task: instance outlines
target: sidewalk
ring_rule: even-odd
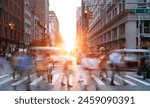
[[[6,74],[8,74],[13,72],[13,70],[10,63],[8,62],[10,61],[6,61],[4,58],[0,57],[1,60],[3,60],[3,68],[0,67],[0,76]]]

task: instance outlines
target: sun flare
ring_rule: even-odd
[[[64,42],[65,48],[68,52],[69,52],[74,50],[75,46],[75,42],[73,40],[69,40],[65,39],[65,44]]]

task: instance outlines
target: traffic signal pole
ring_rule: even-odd
[[[138,49],[140,49],[141,38],[140,37],[140,29],[141,23],[140,16],[140,12],[138,15],[138,38],[137,36],[138,40]]]

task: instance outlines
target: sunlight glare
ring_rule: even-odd
[[[75,46],[75,44],[73,40],[69,40],[68,38],[68,41],[65,37],[65,49],[69,52],[74,50]]]

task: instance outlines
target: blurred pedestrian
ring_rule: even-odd
[[[4,66],[4,59],[3,61],[0,57],[0,68],[3,69],[4,69],[3,64]]]
[[[5,55],[6,60],[9,61],[11,60],[12,54],[10,52],[6,52]]]
[[[64,64],[63,65],[63,75],[61,83],[63,85],[65,85],[64,80],[66,76],[67,81],[67,85],[68,87],[72,87],[72,84],[71,86],[69,81],[70,77],[70,69],[71,61],[70,60],[66,60]]]
[[[84,58],[84,55],[81,49],[80,48],[77,52],[77,64],[79,64],[80,66],[83,56]]]
[[[104,80],[106,76],[107,77],[108,77],[107,72],[106,61],[107,63],[107,56],[106,49],[104,47],[100,47],[99,50],[98,57],[100,61],[99,63],[100,73],[100,78],[101,76],[103,81]]]
[[[13,79],[15,79],[15,76],[18,71],[18,63],[17,58],[19,55],[18,56],[19,52],[18,51],[14,52],[14,54],[12,56],[11,62],[13,70]]]
[[[112,69],[111,80],[110,84],[112,85],[116,85],[114,83],[114,80],[115,74],[120,72],[121,69],[122,71],[125,67],[125,64],[123,60],[123,55],[121,53],[115,52],[117,53],[113,53],[110,58],[110,59],[112,63]]]
[[[26,73],[30,82],[30,76],[32,69],[32,65],[33,61],[32,63],[32,58],[30,54],[28,53],[20,55],[18,59],[18,64],[21,77],[24,72],[25,72],[25,75]]]
[[[146,77],[146,75],[149,70],[148,61],[147,62],[146,57],[142,57],[140,58],[140,62],[141,66],[140,64],[141,71],[143,74],[143,79],[147,78]]]

